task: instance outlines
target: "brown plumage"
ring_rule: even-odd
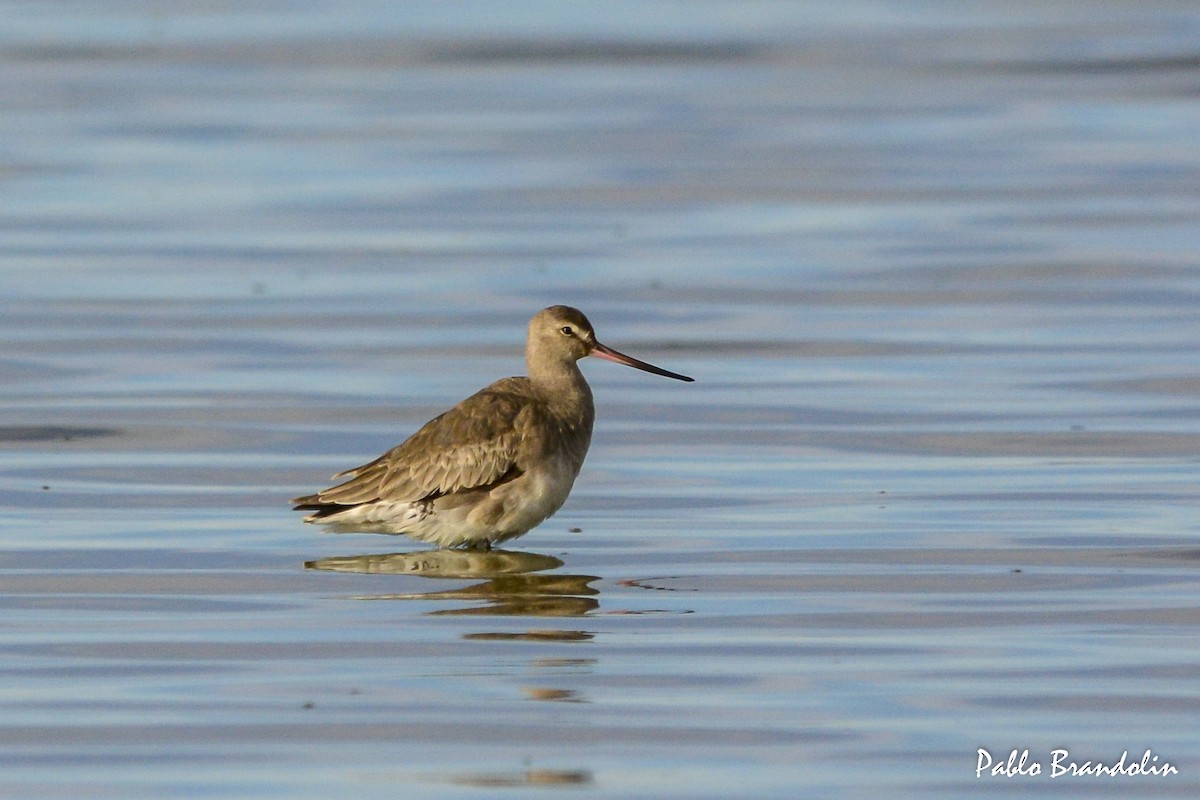
[[[305,520],[386,533],[401,533],[445,547],[489,548],[493,544],[522,535],[562,506],[585,459],[595,414],[591,392],[576,362],[588,354],[689,383],[692,379],[628,357],[597,342],[591,324],[579,310],[564,306],[551,306],[531,319],[525,356],[530,377],[511,377],[495,382],[424,425],[407,440],[371,462],[334,476],[349,479],[326,490],[294,499],[295,509],[313,512]]]

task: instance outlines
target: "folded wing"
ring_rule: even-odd
[[[298,509],[317,511],[317,516],[327,516],[348,507],[380,501],[397,502],[428,500],[454,492],[485,487],[513,477],[521,472],[522,431],[527,429],[535,410],[521,388],[520,379],[505,379],[481,391],[427,423],[407,440],[371,462],[339,474],[349,480],[311,495],[297,498],[293,501]]]

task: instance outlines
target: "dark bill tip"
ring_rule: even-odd
[[[691,377],[669,371],[619,352],[595,341],[590,354],[599,358],[628,366],[654,374],[686,382],[695,382]]]

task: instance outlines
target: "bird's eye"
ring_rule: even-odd
[[[563,335],[570,336],[574,335],[574,329],[570,326],[564,326],[559,330]]]

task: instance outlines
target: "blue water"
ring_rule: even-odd
[[[1197,467],[1200,462],[1199,12],[1187,3],[563,3],[248,4],[236,8],[95,2],[0,5],[0,498],[0,795],[7,797],[497,797],[565,793],[604,797],[1194,797],[1200,789]],[[591,454],[567,506],[544,525],[492,556],[433,553],[406,539],[322,533],[288,510],[287,501],[387,448],[489,380],[519,372],[526,319],[551,302],[583,307],[607,344],[698,379],[687,386],[601,362],[584,364],[599,411]],[[1050,778],[1053,748],[1079,761],[1139,761],[1147,748],[1178,775]],[[980,747],[1001,763],[1014,748],[1042,764],[1042,776],[975,777]]]

